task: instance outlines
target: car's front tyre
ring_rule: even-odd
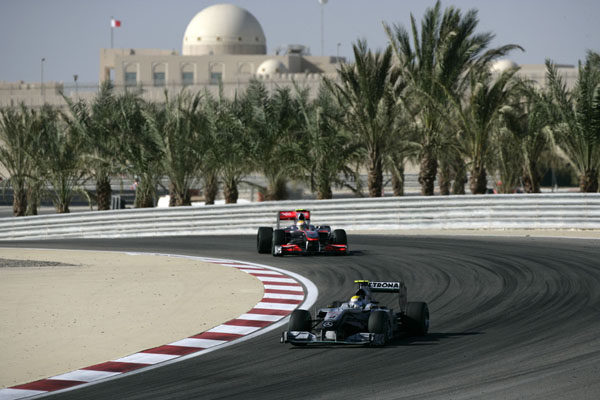
[[[258,253],[263,254],[268,254],[271,250],[272,244],[273,228],[269,227],[259,227],[257,235],[257,249]]]
[[[276,253],[276,247],[274,246],[280,246],[284,244],[285,244],[285,231],[282,229],[277,229],[273,231],[272,236],[272,246],[271,251],[273,256],[281,256],[284,254],[280,253]]]
[[[312,319],[309,311],[300,309],[296,309],[291,313],[290,318],[288,330],[291,331],[306,331],[310,332],[312,327]]]
[[[392,337],[392,329],[391,324],[389,320],[389,314],[384,311],[373,311],[369,316],[368,325],[368,329],[369,333],[381,334],[385,335],[384,338],[384,342],[387,343]]]

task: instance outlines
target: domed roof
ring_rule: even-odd
[[[257,70],[257,75],[265,77],[266,76],[270,76],[275,74],[286,73],[287,69],[284,64],[280,61],[275,59],[268,59],[260,64]]]
[[[518,64],[510,60],[506,59],[502,59],[494,62],[490,68],[492,73],[503,73],[503,72],[513,68],[517,68]]]
[[[218,4],[206,8],[195,15],[188,25],[184,33],[182,55],[232,54],[266,54],[266,39],[262,27],[256,18],[247,10],[231,4]]]

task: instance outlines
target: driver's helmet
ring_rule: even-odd
[[[363,296],[355,295],[350,299],[349,306],[352,308],[364,308],[366,304],[365,300]]]
[[[300,230],[306,230],[307,228],[307,226],[305,218],[303,214],[300,214],[296,223],[297,228]]]

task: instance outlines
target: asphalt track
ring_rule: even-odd
[[[278,258],[256,254],[254,237],[189,237],[111,240],[84,240],[2,243],[9,246],[165,252],[237,259],[268,264],[302,274],[312,280],[319,289],[318,308],[333,300],[349,298],[354,288],[353,279],[389,280],[402,278],[408,286],[410,300],[427,300],[431,313],[430,335],[422,338],[401,338],[384,348],[343,347],[297,348],[280,344],[278,331],[199,357],[139,374],[52,396],[58,399],[267,399],[298,398],[325,399],[370,397],[381,399],[599,399],[600,395],[600,246],[599,240],[579,240],[523,238],[366,236],[348,236],[353,255],[346,257],[300,257]]]

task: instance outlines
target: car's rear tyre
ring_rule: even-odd
[[[332,238],[333,244],[343,245],[347,245],[347,236],[345,230],[341,229],[337,229],[332,232]]]
[[[267,254],[271,251],[272,243],[273,229],[270,227],[259,227],[257,235],[257,249],[258,253],[263,254]]]
[[[282,254],[276,254],[275,251],[275,246],[280,246],[284,244],[285,244],[285,231],[282,229],[275,229],[277,230],[273,230],[272,237],[272,247],[271,249],[273,256],[282,256]]]
[[[427,303],[423,302],[408,302],[407,307],[406,318],[406,322],[409,333],[416,336],[422,336],[427,334],[429,329],[429,311]]]
[[[296,309],[291,313],[290,318],[288,330],[291,331],[311,331],[312,325],[312,319],[309,311],[300,309]]]

